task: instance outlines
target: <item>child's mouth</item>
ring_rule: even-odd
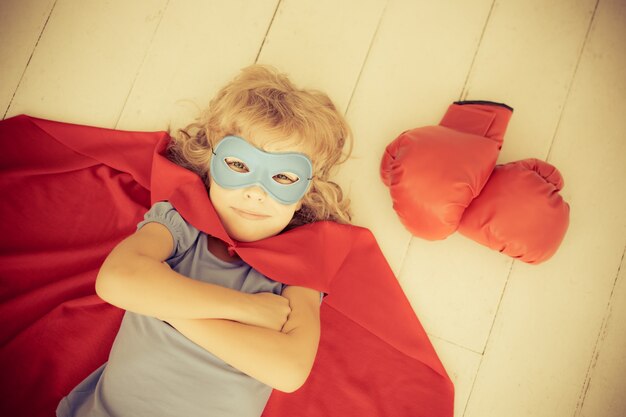
[[[242,210],[232,207],[232,208],[240,217],[251,220],[259,220],[264,219],[270,217],[270,216],[244,210]]]

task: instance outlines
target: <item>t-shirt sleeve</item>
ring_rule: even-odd
[[[168,202],[156,202],[144,216],[144,220],[137,225],[137,231],[146,224],[152,222],[156,222],[166,226],[172,235],[174,242],[173,250],[168,259],[179,255],[187,251],[197,240],[200,234],[199,230],[194,227],[185,221],[175,208]]]

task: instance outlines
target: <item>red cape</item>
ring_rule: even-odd
[[[188,222],[207,233],[220,238],[247,263],[275,281],[313,288],[328,294],[321,307],[322,331],[317,357],[309,379],[301,389],[289,395],[274,390],[263,416],[336,416],[451,417],[453,413],[453,386],[422,327],[369,230],[325,221],[299,227],[274,237],[251,243],[234,242],[226,233],[215,212],[200,177],[168,161],[162,154],[170,138],[165,132],[131,132],[61,123],[21,115],[0,122],[0,191],[4,198],[0,210],[0,316],[3,324],[0,334],[0,416],[52,417],[58,401],[106,359],[124,312],[95,296],[94,283],[98,269],[110,250],[121,240],[132,233],[152,203],[168,199]]]

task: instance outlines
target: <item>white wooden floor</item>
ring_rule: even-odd
[[[337,179],[351,193],[356,223],[372,229],[457,387],[456,416],[472,417],[626,417],[626,267],[624,259],[626,235],[626,2],[622,0],[346,0],[205,0],[0,0],[0,108],[5,118],[22,113],[76,123],[131,130],[160,130],[185,124],[238,69],[254,62],[275,64],[301,85],[326,90],[348,117],[356,136],[354,156]],[[388,192],[378,178],[378,163],[385,145],[406,129],[438,123],[449,103],[461,99],[480,99],[504,102],[515,108],[500,158],[501,163],[531,157],[547,160],[561,170],[566,184],[562,194],[571,206],[571,227],[557,255],[540,266],[525,265],[457,235],[436,243],[413,239],[397,220]]]

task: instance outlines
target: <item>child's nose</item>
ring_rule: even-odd
[[[261,202],[266,198],[267,194],[264,189],[260,187],[255,185],[256,186],[252,186],[245,189],[244,192],[246,198]]]

